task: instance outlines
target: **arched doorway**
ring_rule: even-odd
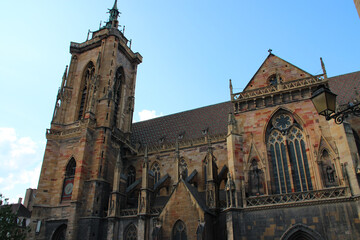
[[[285,232],[281,238],[281,240],[324,240],[324,239],[319,233],[305,225],[301,224],[295,224],[295,225],[291,227]]]
[[[57,228],[53,235],[51,239],[54,240],[65,240],[66,232],[67,225],[63,224]]]

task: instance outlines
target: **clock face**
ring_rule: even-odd
[[[64,192],[66,195],[70,195],[72,193],[73,187],[73,183],[69,182],[65,187]]]

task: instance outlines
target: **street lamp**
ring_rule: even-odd
[[[330,89],[324,86],[322,86],[319,88],[312,94],[311,99],[316,109],[319,114],[325,116],[326,120],[328,121],[333,118],[336,124],[341,124],[344,120],[344,119],[348,117],[349,114],[353,114],[356,116],[360,116],[360,103],[349,103],[346,109],[343,110],[336,113],[335,114],[336,106],[336,97],[337,95],[330,91]]]

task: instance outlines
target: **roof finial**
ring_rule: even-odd
[[[229,84],[230,92],[231,96],[233,94],[233,90],[232,81],[233,80],[229,79]]]
[[[268,50],[269,54],[272,54],[272,49],[270,49]]]
[[[113,9],[118,9],[117,6],[117,0],[115,0],[113,7]]]
[[[114,4],[111,10],[110,8],[109,11],[110,15],[109,20],[106,24],[106,27],[109,28],[113,27],[116,28],[118,27],[118,20],[117,20],[120,13],[117,7],[117,0],[115,0]]]
[[[321,65],[325,79],[327,78],[327,75],[324,63],[322,57],[320,57]]]

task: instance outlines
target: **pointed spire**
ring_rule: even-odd
[[[63,79],[64,81],[67,77],[67,74],[68,66],[67,64],[63,75]]]
[[[112,8],[113,9],[109,9],[109,15],[110,13],[109,20],[106,24],[106,28],[117,28],[118,26],[118,18],[120,13],[117,7],[117,0],[115,0],[114,4]]]
[[[230,92],[231,96],[233,94],[233,90],[232,81],[233,80],[229,79],[229,84]]]
[[[324,63],[322,57],[320,57],[321,65],[325,79],[327,78],[327,75]]]
[[[114,9],[118,10],[117,5],[117,0],[115,0],[114,4],[112,9]]]

